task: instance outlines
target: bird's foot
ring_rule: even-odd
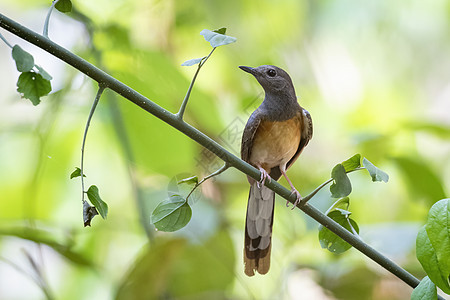
[[[291,195],[296,195],[296,201],[295,201],[293,206],[292,209],[293,210],[301,201],[303,199],[300,193],[294,188],[291,191]],[[291,202],[287,201],[286,206],[287,207],[289,207],[289,203]]]
[[[262,184],[263,186],[264,184],[267,178],[268,179],[270,183],[271,182],[271,178],[268,173],[265,169],[260,167],[259,169],[261,173],[261,176],[260,181],[257,182],[257,187],[260,188],[261,188]]]

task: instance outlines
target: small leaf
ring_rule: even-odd
[[[29,99],[36,107],[40,102],[40,97],[47,95],[51,90],[51,86],[50,81],[43,78],[40,74],[39,74],[32,71],[28,72],[23,72],[19,77],[17,84],[17,91],[25,98]]]
[[[339,254],[344,252],[353,247],[327,228],[321,225],[319,227],[319,241],[322,248],[325,248],[334,253]],[[348,217],[349,213],[343,214],[338,209],[329,213],[328,216],[353,234],[353,230],[357,233],[359,233],[359,228],[356,222]]]
[[[355,155],[343,162],[342,163],[343,167],[344,166],[346,172],[348,172],[352,171],[361,166],[361,155],[359,154],[355,154]]]
[[[223,34],[223,36],[226,32],[227,28],[223,27],[222,28],[214,30],[212,31],[220,34]]]
[[[326,215],[329,213],[334,210],[340,209],[347,210],[348,210],[349,204],[349,197],[344,197],[339,199],[327,210]]]
[[[201,57],[203,58],[197,58],[188,60],[182,63],[181,66],[192,66],[200,63],[205,57]]]
[[[416,243],[416,256],[423,268],[426,272],[431,280],[440,288],[446,293],[450,294],[449,274],[442,269],[438,260],[435,249],[433,247],[427,234],[425,226],[423,226],[419,231],[417,236]]]
[[[34,66],[37,68],[39,74],[41,74],[44,79],[49,80],[49,81],[53,79],[51,75],[44,70],[41,66],[37,65]]]
[[[237,38],[229,36],[212,31],[205,29],[200,32],[200,34],[204,37],[206,41],[210,42],[211,46],[215,48],[220,46],[225,45],[236,42]]]
[[[425,276],[421,281],[418,286],[414,289],[411,295],[411,300],[437,300],[437,292],[436,285],[432,282],[428,276]]]
[[[190,220],[192,215],[192,211],[189,205],[185,200],[185,199],[178,195],[173,195],[159,204],[152,213],[151,221],[157,229],[162,231],[169,232],[177,231],[187,225]]]
[[[363,165],[368,171],[371,177],[373,182],[378,181],[388,182],[389,178],[389,175],[375,166],[369,161],[365,158],[363,160]]]
[[[24,50],[18,45],[14,45],[13,49],[12,50],[12,56],[16,63],[16,67],[19,72],[29,72],[34,66],[34,60],[33,56]]]
[[[72,5],[71,0],[60,0],[56,3],[55,8],[59,11],[65,13],[70,12],[72,9]]]
[[[193,176],[191,177],[182,179],[177,182],[177,184],[183,184],[181,183],[192,184],[196,184],[194,185],[198,184],[198,178],[197,176]]]
[[[77,178],[75,177],[80,177],[81,175],[81,169],[77,167],[76,167],[75,171],[72,172],[70,176],[70,179]],[[84,175],[83,173],[83,177],[86,177],[85,173]]]
[[[98,212],[94,206],[88,205],[90,204],[86,201],[84,201],[83,204],[83,213],[84,227],[91,226],[91,222],[93,218],[97,215],[98,215]]]
[[[331,176],[334,180],[334,183],[330,186],[330,190],[333,198],[339,198],[348,196],[351,193],[352,189],[351,183],[346,173],[344,166],[341,164],[337,164],[333,169],[331,175]]]
[[[108,212],[108,205],[100,197],[98,188],[94,185],[93,185],[91,186],[90,186],[87,192],[87,195],[92,204],[94,205],[98,212],[102,217],[104,219],[106,219]]]

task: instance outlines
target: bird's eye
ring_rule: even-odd
[[[270,69],[267,71],[267,75],[271,77],[275,77],[276,75],[276,71],[274,69]]]

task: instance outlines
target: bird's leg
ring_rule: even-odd
[[[294,209],[300,202],[302,198],[301,194],[299,193],[292,183],[287,175],[285,170],[285,166],[280,166],[280,170],[283,176],[285,177],[291,188],[291,195],[294,194],[296,195],[296,201],[295,201],[292,209]],[[286,206],[289,207],[289,201],[287,201]]]
[[[261,188],[262,185],[264,185],[266,179],[268,179],[270,183],[271,182],[271,178],[266,170],[259,165],[257,166],[260,172],[261,172],[261,176],[260,181],[257,182],[257,187],[260,188]]]

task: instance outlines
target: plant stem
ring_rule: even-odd
[[[176,116],[182,120],[184,115],[187,104],[188,101],[195,82],[200,70],[212,54],[216,48],[215,46],[208,55],[201,60],[194,75],[186,94],[184,99]]]
[[[199,186],[204,182],[209,179],[222,173],[227,170],[230,166],[227,162],[223,166],[214,172],[205,177],[199,182],[195,185],[188,195],[187,194],[186,201],[187,201],[190,196],[195,190],[198,186]]]
[[[56,0],[52,1],[51,7],[50,7],[48,12],[44,23],[43,34],[44,37],[48,38],[48,30],[50,17],[53,10],[55,6],[59,0]]]
[[[85,129],[82,142],[81,153],[81,162],[80,171],[81,175],[82,195],[82,202],[83,204],[86,200],[84,199],[85,195],[84,180],[84,152],[86,140],[87,135],[90,124],[92,118],[100,98],[105,88],[106,87],[99,83],[99,87],[93,104],[91,108],[85,128]]]
[[[0,38],[8,47],[13,48],[13,47],[6,39],[2,34],[0,34]]]
[[[297,205],[300,206],[304,205],[312,198],[324,187],[328,184],[333,181],[333,178],[331,178],[329,179],[323,183],[313,191],[309,194],[301,199],[300,203]],[[347,173],[347,174],[352,172],[367,169],[363,167],[359,167],[345,173]]]

